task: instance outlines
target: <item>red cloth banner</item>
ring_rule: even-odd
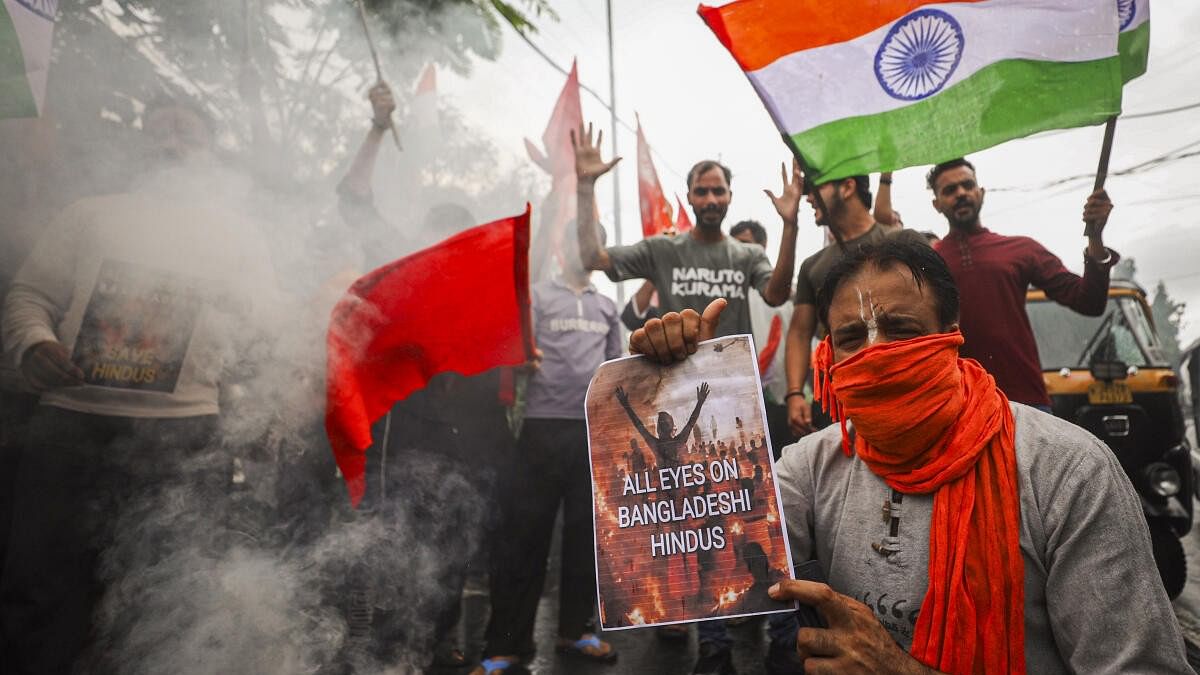
[[[533,350],[529,296],[528,258],[530,211],[528,204],[524,214],[471,228],[433,246],[376,269],[356,281],[333,309],[327,336],[327,386],[326,430],[337,464],[345,479],[352,505],[357,506],[365,491],[365,452],[372,442],[370,426],[395,404],[426,385],[435,374],[446,372],[474,375],[496,367],[523,364]]]

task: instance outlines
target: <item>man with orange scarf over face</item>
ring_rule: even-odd
[[[814,606],[828,627],[799,627],[795,641],[807,673],[1004,673],[1189,672],[1181,632],[1154,566],[1149,537],[1136,494],[1111,452],[1088,432],[1033,408],[1009,402],[978,362],[959,358],[958,293],[946,265],[931,248],[891,239],[848,256],[833,268],[818,295],[817,312],[831,331],[813,358],[818,396],[838,423],[785,449],[776,469],[795,561],[818,560],[829,584],[785,580],[771,589],[772,597]],[[684,359],[706,337],[722,307],[720,299],[700,314],[667,315],[631,336],[631,350],[667,362]]]

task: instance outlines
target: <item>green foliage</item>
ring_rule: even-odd
[[[137,167],[140,141],[133,131],[144,103],[162,96],[195,100],[214,118],[224,154],[280,188],[304,192],[307,184],[324,181],[337,172],[359,137],[368,114],[362,95],[377,78],[353,0],[63,0],[60,4],[47,106],[61,128],[60,154],[88,160],[66,168],[70,185],[85,193],[115,188],[128,182],[128,167]],[[534,30],[534,20],[554,18],[546,0],[365,0],[368,17],[384,72],[398,100],[401,119],[412,82],[427,62],[467,75],[474,59],[495,59],[499,54],[504,23],[521,30]]]

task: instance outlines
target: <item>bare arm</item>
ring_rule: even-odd
[[[813,430],[811,420],[811,407],[802,394],[791,396],[792,392],[802,392],[809,370],[811,358],[811,343],[816,327],[816,316],[815,305],[805,304],[795,304],[791,320],[789,324],[785,345],[785,370],[787,382],[787,402],[789,424],[794,434],[801,435],[809,433]]]
[[[372,126],[359,148],[346,175],[339,186],[357,197],[364,197],[370,193],[373,171],[383,137],[390,125],[390,117],[396,106],[390,88],[384,82],[379,82],[370,90],[369,95],[373,111]]]
[[[654,436],[648,431],[639,417],[629,404],[627,395],[622,387],[618,386],[615,393],[619,402],[636,429],[654,452],[657,447],[659,439]]]
[[[795,252],[798,229],[798,216],[799,204],[804,192],[804,180],[797,161],[793,159],[793,165],[790,180],[785,166],[781,165],[781,175],[783,186],[780,196],[776,197],[770,190],[763,190],[773,203],[782,221],[782,233],[779,252],[763,298],[770,306],[779,306],[788,300],[791,294],[791,282],[795,265]]]
[[[702,407],[710,392],[709,386],[706,382],[697,388],[697,402],[690,417],[684,427],[675,438],[683,440],[685,442],[691,433],[698,420]]]
[[[645,316],[656,288],[651,281],[646,280],[641,286],[632,298],[634,305],[634,310],[640,318]]]
[[[876,222],[886,225],[902,225],[892,206],[891,190],[892,184],[892,172],[885,172],[880,174],[879,185],[876,195],[873,215]]]
[[[593,126],[589,123],[586,129],[572,130],[571,139],[575,154],[577,185],[577,231],[581,260],[585,268],[591,270],[609,271],[613,266],[607,252],[601,244],[595,217],[595,203],[594,192],[596,180],[609,171],[620,161],[619,156],[608,162],[602,160],[600,149],[603,133],[602,129],[597,135],[593,144]]]

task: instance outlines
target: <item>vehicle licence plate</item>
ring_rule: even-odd
[[[1114,404],[1128,404],[1133,402],[1132,392],[1128,384],[1121,382],[1094,382],[1089,386],[1088,395],[1088,402],[1093,405]]]

